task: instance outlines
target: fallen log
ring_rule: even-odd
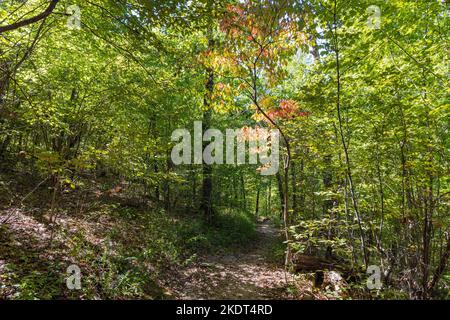
[[[319,282],[323,277],[323,271],[336,271],[340,273],[343,279],[348,282],[357,282],[361,280],[364,270],[359,270],[346,264],[344,260],[336,259],[326,259],[315,256],[302,254],[295,254],[292,259],[293,264],[295,273],[315,273],[315,277],[320,280],[315,282]]]
[[[334,270],[337,266],[337,262],[310,255],[297,254],[294,255],[292,260],[294,267],[294,271],[298,273],[303,273],[314,272],[320,270]]]

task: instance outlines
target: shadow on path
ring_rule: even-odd
[[[257,238],[250,246],[236,253],[206,256],[201,263],[180,272],[181,276],[174,290],[175,295],[180,299],[287,299],[284,267],[270,263],[267,254],[271,247],[280,240],[277,231],[270,222],[266,221],[258,225]]]

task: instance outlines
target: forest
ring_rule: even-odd
[[[0,2],[0,300],[85,300],[102,299],[189,300],[193,299],[306,300],[450,300],[450,2],[443,0],[4,0]]]

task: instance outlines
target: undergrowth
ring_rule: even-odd
[[[31,247],[20,253],[13,246],[15,236],[6,224],[1,227],[2,238],[0,250],[5,253],[1,258],[4,264],[1,275],[3,282],[0,288],[0,297],[11,299],[132,299],[168,299],[172,298],[161,282],[162,274],[176,270],[178,266],[186,265],[196,261],[199,255],[232,250],[243,246],[255,237],[255,226],[253,220],[244,213],[232,210],[217,212],[213,226],[207,223],[200,216],[167,214],[163,209],[137,208],[109,201],[105,203],[99,201],[90,211],[78,216],[68,209],[60,208],[59,221],[56,225],[53,245],[42,252],[42,247]],[[80,290],[69,290],[66,285],[67,275],[66,269],[71,263],[81,268],[82,285]],[[76,225],[83,226],[75,231],[62,222],[71,217]],[[36,214],[25,213],[37,221],[42,221],[43,212]],[[102,228],[90,229],[91,225],[102,224],[105,219],[109,222]],[[84,221],[92,223],[85,226]],[[39,254],[41,258],[35,258]]]

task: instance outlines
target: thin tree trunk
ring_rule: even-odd
[[[257,220],[258,219],[259,211],[260,193],[260,185],[258,182],[257,191],[256,197],[255,212],[255,220]]]
[[[202,196],[201,207],[205,220],[210,221],[212,220],[213,213],[212,204],[212,165],[206,164],[203,160],[202,169],[203,176],[202,189]],[[210,128],[211,122],[212,113],[211,104],[211,98],[213,93],[214,83],[214,73],[212,69],[208,67],[207,72],[207,79],[205,87],[206,90],[204,98],[203,126],[203,133]],[[209,51],[213,50],[214,40],[210,37],[208,45],[208,49]],[[207,146],[207,142],[203,142],[203,150]]]
[[[340,99],[341,91],[340,66],[338,41],[337,28],[337,0],[334,0],[334,5],[333,20],[334,24],[335,44],[336,67],[337,87],[337,98],[336,105],[338,116],[339,126],[339,130],[340,136],[344,151],[346,164],[347,173],[349,185],[353,206],[357,220],[359,229],[365,267],[367,268],[369,264],[368,258],[368,254],[366,246],[364,232],[362,226],[362,221],[356,197],[354,184],[353,181],[351,167],[349,156],[348,149],[344,135],[343,128],[343,122],[342,120]]]
[[[244,175],[241,171],[240,179],[241,187],[242,198],[244,202],[243,203],[243,208],[246,213],[247,209],[246,194],[245,186],[245,182]]]
[[[326,155],[324,158],[325,165],[325,169],[323,174],[323,178],[324,190],[327,192],[331,192],[332,186],[331,158],[331,155]],[[332,210],[334,201],[330,198],[326,198],[323,202],[323,215],[325,218],[328,214],[331,221],[333,218],[333,214]],[[329,244],[326,249],[325,258],[327,259],[331,258],[332,254],[332,248]],[[333,236],[332,226],[330,225],[328,228],[327,240],[332,240]]]
[[[439,263],[433,275],[433,277],[428,286],[427,291],[431,294],[442,276],[448,264],[448,262],[450,258],[450,232],[447,232],[447,241],[446,248],[444,252],[441,256]]]
[[[276,173],[278,189],[280,201],[281,210],[280,213],[280,217],[281,219],[284,211],[284,199],[283,182],[281,176],[282,175],[278,172]]]
[[[271,211],[272,212],[271,208],[272,204],[272,199],[271,195],[272,191],[272,177],[270,177],[269,180],[268,192],[267,197],[267,204],[266,215],[270,215]]]
[[[297,189],[297,184],[296,167],[294,163],[292,165],[292,175],[291,173],[292,179],[292,213],[290,219],[290,223],[293,224],[296,217],[297,217],[298,213],[298,208]]]

